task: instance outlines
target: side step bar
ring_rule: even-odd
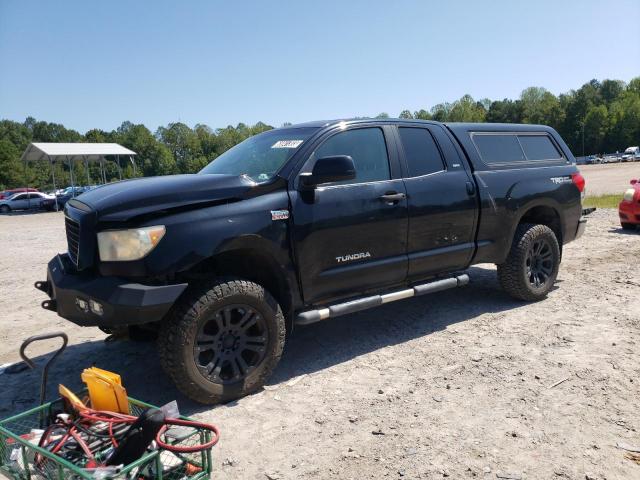
[[[326,308],[306,311],[297,314],[295,321],[295,325],[305,325],[378,306],[398,300],[433,293],[452,288],[463,286],[469,284],[469,278],[468,274],[463,274],[458,276],[435,281],[394,292],[380,295],[375,295],[354,300],[330,306]]]

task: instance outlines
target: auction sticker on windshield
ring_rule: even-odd
[[[279,140],[270,147],[273,148],[292,148],[294,149],[299,147],[302,142],[303,144],[303,140]]]

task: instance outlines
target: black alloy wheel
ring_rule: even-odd
[[[228,277],[195,283],[190,286],[161,323],[158,335],[158,349],[162,366],[180,390],[191,399],[206,404],[222,403],[242,397],[259,389],[269,377],[278,363],[284,347],[286,335],[285,319],[280,306],[271,294],[261,285],[244,279]]]
[[[498,278],[502,288],[514,298],[527,301],[538,301],[546,297],[553,287],[558,274],[561,258],[560,245],[554,231],[545,225],[521,223],[516,229],[509,254],[503,263],[497,265]]]
[[[246,376],[264,360],[269,339],[269,334],[265,320],[256,309],[248,305],[236,304],[223,307],[205,319],[196,337],[193,352],[196,365],[201,374],[210,382],[224,384],[235,382]]]
[[[551,246],[544,238],[538,238],[527,252],[526,262],[527,276],[531,285],[536,288],[540,288],[548,281],[552,274],[554,269],[553,254]]]

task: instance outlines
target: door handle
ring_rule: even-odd
[[[468,181],[466,183],[466,189],[469,196],[471,196],[475,195],[475,186],[472,182]]]
[[[406,198],[406,194],[399,192],[388,192],[378,198],[382,200],[387,203],[392,204],[398,203],[400,201]]]

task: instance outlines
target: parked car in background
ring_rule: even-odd
[[[620,157],[616,155],[608,155],[603,158],[601,163],[616,163],[620,162]]]
[[[619,205],[619,215],[622,228],[626,230],[634,230],[640,223],[640,182],[636,179],[632,179],[630,183],[632,187],[626,190]]]
[[[16,188],[7,190],[0,192],[0,200],[9,198],[17,193],[28,192],[38,192],[38,189],[32,188],[23,187],[21,188]]]
[[[622,161],[630,162],[633,161],[640,159],[640,147],[638,146],[631,146],[626,149],[621,157]]]
[[[59,208],[63,207],[69,200],[80,195],[85,192],[96,187],[92,186],[75,186],[73,187],[68,187],[66,188],[56,195]]]
[[[0,213],[8,213],[12,211],[19,210],[44,209],[49,210],[55,209],[55,198],[56,197],[39,192],[24,192],[20,193],[17,193],[8,198],[0,200]]]

